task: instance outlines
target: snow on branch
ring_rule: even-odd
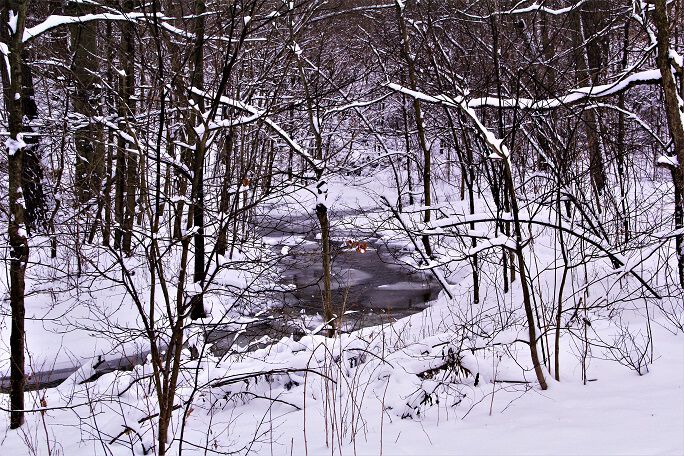
[[[492,238],[488,238],[478,244],[477,247],[470,248],[468,251],[468,255],[474,255],[482,251],[495,247],[502,247],[507,248],[511,250],[515,249],[517,245],[515,239],[504,235],[502,235]]]
[[[150,14],[130,12],[132,13],[108,13],[88,14],[80,16],[52,15],[48,16],[44,21],[34,26],[25,29],[23,37],[23,42],[25,43],[55,28],[66,25],[83,23],[100,20],[111,21],[121,21],[136,22],[140,20],[147,20]]]
[[[369,100],[365,100],[353,101],[348,103],[344,105],[334,107],[325,111],[326,115],[343,112],[352,109],[357,110],[357,108],[363,108],[371,106],[384,100],[390,94],[386,94],[378,97],[374,99]]]
[[[638,274],[634,270],[633,262],[620,253],[615,251],[611,245],[607,244],[604,240],[575,224],[562,221],[558,223],[552,223],[550,216],[522,216],[518,219],[521,223],[535,225],[559,230],[588,243],[603,252],[609,259],[622,267],[620,272],[634,276],[657,300],[663,298]],[[510,215],[498,216],[482,213],[470,215],[455,215],[425,224],[421,234],[429,235],[434,233],[435,229],[455,228],[475,222],[482,223],[503,221],[510,221]],[[499,245],[506,246],[506,240],[502,238],[488,240],[492,242],[486,248]],[[663,237],[661,243],[669,238]]]
[[[224,96],[219,96],[218,102],[225,105],[244,111],[250,114],[255,118],[259,118],[281,138],[286,142],[291,149],[303,158],[317,170],[321,169],[323,165],[320,161],[313,158],[310,153],[293,138],[276,122],[266,114],[266,112],[244,102]],[[194,94],[210,99],[216,99],[215,95],[207,93],[207,92],[193,86],[190,91]]]
[[[388,4],[366,5],[342,9],[336,9],[334,12],[310,18],[310,22],[317,22],[326,20],[334,17],[346,15],[353,13],[368,13],[374,11],[380,11],[391,8],[395,8],[395,4],[392,3]]]
[[[510,153],[502,140],[498,138],[481,122],[479,118],[463,96],[455,98],[450,97],[444,94],[436,96],[431,96],[402,86],[394,83],[388,83],[387,87],[393,90],[419,100],[435,104],[441,104],[448,107],[453,107],[461,109],[469,116],[480,132],[483,138],[492,151],[490,158],[497,159],[508,159]]]
[[[475,108],[484,107],[509,108],[532,110],[549,110],[577,103],[579,102],[612,96],[624,91],[635,85],[652,84],[659,83],[661,78],[660,73],[658,69],[650,69],[634,73],[634,74],[609,84],[579,88],[571,90],[568,94],[562,96],[538,100],[526,98],[500,98],[490,96],[472,99],[468,101],[468,106]]]
[[[553,15],[561,15],[570,13],[577,9],[584,4],[588,2],[588,0],[580,0],[567,7],[555,9],[544,5],[545,1],[539,2],[534,2],[533,4],[526,6],[518,6],[526,2],[523,1],[519,2],[516,6],[510,9],[502,11],[498,11],[485,16],[481,16],[466,14],[467,17],[482,19],[487,19],[496,16],[502,16],[535,13],[543,13]]]
[[[619,107],[611,104],[597,102],[591,104],[586,107],[591,108],[602,108],[614,110],[624,114],[627,118],[631,119],[643,128],[644,131],[648,134],[658,143],[665,149],[667,149],[667,145],[663,141],[655,132],[653,128],[644,120],[635,113],[631,111]]]
[[[397,92],[407,95],[412,98],[416,99],[430,103],[437,104],[441,104],[443,100],[440,100],[439,98],[428,95],[424,93],[407,88],[398,84],[392,83],[388,83],[387,87]]]
[[[107,13],[87,14],[79,16],[57,15],[50,15],[42,22],[32,27],[24,29],[23,42],[26,43],[43,34],[61,26],[86,23],[96,21],[143,22],[149,22],[155,18],[154,14],[138,12],[130,12],[126,13]],[[160,13],[155,16],[159,23],[160,27],[168,32],[185,38],[190,40],[195,39],[195,34],[174,26],[169,22],[172,18],[164,15]],[[224,40],[220,37],[211,37],[212,40]],[[252,40],[262,40],[262,38],[256,38]]]
[[[6,141],[5,140],[5,145],[8,151],[8,156],[13,156],[19,151],[27,146],[22,137],[22,134],[18,134],[16,138],[8,137]]]
[[[667,167],[676,168],[679,166],[679,162],[677,156],[661,155],[657,160],[657,164],[663,166]]]
[[[139,138],[122,130],[120,126],[103,116],[95,116],[88,118],[88,121],[95,122],[107,127],[108,129],[128,143],[136,147],[137,149],[136,153],[141,152],[148,156],[149,156],[148,151],[157,150],[156,146],[140,140]],[[174,167],[176,171],[181,172],[187,179],[192,179],[192,171],[181,161],[169,155],[164,149],[160,149],[160,154],[159,158],[161,162]]]

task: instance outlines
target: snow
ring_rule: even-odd
[[[207,86],[222,93],[192,87],[189,92],[225,109],[211,119],[191,98],[190,107],[201,119],[194,132],[217,150],[227,130],[245,126],[233,139],[254,164],[230,162],[231,182],[221,182],[225,158],[207,146],[205,223],[182,220],[182,242],[172,236],[174,206],[164,210],[160,229],[149,233],[149,202],[141,192],[136,203],[143,210],[134,231],[137,250],[128,257],[97,242],[62,242],[86,211],[65,192],[63,212],[79,214],[60,225],[58,257],[50,258],[51,238],[32,233],[27,271],[26,318],[29,381],[54,368],[72,372],[63,384],[27,393],[27,424],[18,431],[8,430],[8,395],[0,394],[0,443],[3,454],[127,455],[152,453],[158,431],[157,358],[151,354],[150,343],[170,352],[171,327],[176,321],[183,341],[171,429],[171,454],[237,454],[328,455],[393,454],[684,454],[684,309],[676,278],[675,238],[684,231],[671,229],[672,183],[661,179],[662,171],[628,179],[627,191],[611,179],[604,196],[621,196],[601,214],[558,213],[554,202],[580,199],[583,182],[554,189],[558,168],[518,176],[528,156],[514,162],[503,138],[479,108],[530,110],[536,114],[581,102],[588,109],[615,108],[653,137],[638,157],[664,142],[638,114],[598,101],[638,85],[660,82],[660,71],[646,68],[651,49],[644,45],[645,59],[601,84],[537,98],[473,97],[466,87],[444,93],[428,71],[420,73],[420,84],[435,95],[387,81],[357,92],[357,83],[339,89],[329,71],[315,67],[292,37],[271,44],[289,60],[294,55],[318,81],[331,85],[317,114],[305,112],[305,102],[291,94],[281,106],[277,87],[261,86],[280,70],[259,75],[260,62],[271,68],[260,47],[236,49],[235,57],[252,62],[246,84],[236,72],[226,87],[207,76]],[[412,145],[379,130],[374,123],[403,99],[398,94],[438,107],[423,112],[430,150],[442,149],[441,122],[432,112],[452,108],[466,124],[458,134],[478,136],[476,163],[511,172],[516,181],[510,191],[521,194],[516,219],[524,230],[513,237],[503,228],[514,216],[495,207],[486,179],[479,179],[475,201],[460,200],[458,166],[433,153],[432,205],[427,206],[417,190],[408,205],[407,179],[399,165],[413,166],[420,175],[421,161],[406,162]],[[178,87],[168,87],[169,124],[155,124],[165,113],[147,112],[140,119],[75,115],[66,120],[106,125],[149,170],[159,153],[164,182],[147,180],[147,186],[176,188],[177,178],[194,176],[179,157],[197,149],[187,137],[184,107],[172,106]],[[282,292],[317,294],[316,283],[300,277],[320,268],[320,229],[315,211],[323,206],[329,213],[334,260],[352,257],[357,263],[333,271],[335,292],[345,293],[333,319],[341,330],[332,338],[322,334],[330,325],[311,304],[290,307]],[[77,16],[53,15],[24,32],[25,43],[57,27],[100,20],[160,23],[163,29],[186,40],[194,37],[163,15],[103,13]],[[526,271],[539,338],[531,342],[520,276],[507,275],[507,292],[501,283],[508,268],[500,254],[514,249]],[[588,1],[556,2],[515,1],[494,15],[568,14]],[[9,373],[10,311],[4,298],[0,315],[0,376]],[[275,10],[266,28],[249,26],[254,19],[238,9],[239,32],[257,29],[267,41],[286,33]],[[207,234],[207,279],[195,282],[193,275],[194,235],[201,231]],[[383,277],[362,262],[378,258],[415,271]],[[530,355],[530,342],[541,347],[547,390],[541,390]],[[630,239],[623,242],[616,213],[623,202],[632,213]],[[199,294],[208,317],[194,322],[182,315]],[[131,357],[135,367],[101,375],[100,365]],[[352,286],[388,296],[386,305],[352,296]],[[227,225],[231,250],[218,255],[213,239]],[[409,14],[405,0],[395,0],[363,11],[396,8],[400,16]],[[26,145],[20,135],[5,142],[10,157]],[[175,190],[163,192],[164,203],[192,202]],[[314,159],[312,141],[323,138],[326,160]],[[427,33],[428,22],[408,19],[412,33]],[[265,183],[261,168],[272,152],[278,154]],[[545,158],[552,153],[530,138],[530,150]],[[662,155],[657,164],[680,167],[676,156]],[[646,118],[648,108],[631,102],[623,104]],[[295,2],[284,0],[279,6],[295,18]],[[521,135],[529,134],[535,120],[524,116]],[[207,39],[220,45],[234,40],[219,33]],[[148,254],[153,245],[161,254],[157,264]],[[682,57],[671,49],[672,63],[681,66]],[[430,235],[433,254],[420,240]],[[288,102],[302,108],[289,117]],[[0,275],[0,286],[6,293],[8,276]],[[247,215],[251,197],[262,198]],[[459,10],[468,21],[483,17]],[[293,165],[284,162],[280,154],[294,156]],[[431,210],[432,222],[423,222],[425,210]],[[473,301],[476,277],[480,301]],[[555,347],[556,314],[560,337]],[[405,133],[382,122],[387,131]],[[449,82],[468,80],[453,74]],[[224,193],[233,201],[224,209]],[[0,43],[6,62],[9,49]],[[368,326],[353,326],[357,317]]]
[[[326,110],[324,115],[326,116],[337,113],[346,111],[352,109],[362,108],[372,106],[380,102],[388,97],[388,95],[382,95],[374,99],[361,101],[355,101],[344,104],[340,106],[336,106]]]
[[[608,361],[592,362],[591,382],[582,386],[577,371],[567,367],[562,373],[565,382],[552,382],[550,390],[542,394],[524,383],[494,383],[499,380],[518,381],[515,367],[494,356],[489,362],[466,352],[459,363],[470,372],[480,374],[477,387],[472,374],[460,374],[460,381],[446,394],[437,377],[422,380],[415,374],[439,367],[452,339],[447,333],[424,338],[417,336],[428,325],[424,320],[437,321],[446,310],[444,301],[421,315],[408,318],[392,329],[370,328],[331,343],[314,330],[297,342],[287,338],[240,360],[225,359],[202,379],[218,389],[212,400],[251,393],[258,397],[272,397],[279,401],[272,405],[256,398],[221,403],[224,411],[209,413],[200,401],[188,419],[187,437],[191,442],[211,427],[218,446],[227,449],[250,441],[263,418],[274,421],[261,430],[268,436],[253,442],[256,453],[325,455],[333,442],[338,454],[385,454],[453,454],[455,448],[462,454],[680,454],[684,449],[684,346],[679,337],[655,326],[659,358],[646,376],[631,375]],[[28,429],[40,429],[45,418],[51,437],[69,454],[100,454],[86,440],[82,441],[76,426],[79,415],[87,415],[89,406],[100,412],[100,432],[114,436],[123,421],[107,405],[107,397],[118,397],[124,390],[126,403],[133,399],[132,380],[149,372],[141,367],[130,373],[108,374],[89,386],[78,384],[93,373],[87,365],[57,389],[44,392],[46,414],[28,414]],[[149,413],[144,406],[124,405],[132,425],[151,443],[147,423],[136,424]],[[345,430],[326,445],[324,410]],[[24,444],[19,434],[5,431],[3,449],[19,454]],[[325,378],[315,374],[319,368],[338,383],[329,391],[339,402],[330,410],[325,399]],[[329,368],[332,353],[341,353],[346,367],[337,373]],[[75,394],[71,412],[54,410]],[[271,376],[271,381],[250,381],[258,371]],[[369,355],[385,346],[387,350],[384,361]],[[353,432],[354,415],[363,422],[363,432]],[[398,339],[392,333],[407,340],[399,350],[392,348]],[[125,454],[124,444],[109,446],[117,454]],[[442,401],[423,403],[426,394]],[[230,439],[221,437],[230,421]],[[45,439],[40,437],[35,444],[44,449]]]
[[[329,339],[319,334],[326,327],[321,319],[312,319],[305,336],[298,340],[288,337],[269,342],[264,336],[253,341],[268,345],[248,353],[242,345],[221,360],[210,355],[198,363],[183,352],[187,370],[181,377],[177,404],[189,398],[196,380],[201,386],[189,413],[182,408],[173,417],[178,424],[182,416],[187,416],[186,442],[205,442],[225,453],[250,444],[254,454],[681,454],[684,450],[684,344],[681,335],[658,312],[652,313],[655,360],[641,376],[611,360],[599,347],[589,366],[589,382],[582,385],[579,352],[571,337],[564,335],[561,341],[561,382],[554,381],[547,371],[550,389],[541,393],[531,372],[525,344],[526,333],[520,325],[493,332],[490,320],[501,312],[489,301],[471,306],[468,294],[470,292],[469,274],[460,274],[452,287],[453,300],[444,293],[425,310],[391,324],[366,328]],[[33,291],[26,303],[32,366],[75,366],[80,368],[61,386],[28,394],[28,407],[38,413],[28,413],[25,430],[38,436],[32,440],[39,454],[46,454],[46,440],[60,446],[66,455],[105,454],[102,446],[93,445],[101,434],[107,450],[114,454],[131,454],[131,438],[135,452],[142,451],[138,437],[126,437],[108,444],[127,425],[140,435],[147,448],[154,444],[154,420],[143,420],[156,411],[156,397],[149,395],[150,361],[129,372],[106,373],[95,382],[80,384],[94,373],[93,366],[103,358],[146,353],[145,343],[130,346],[102,336],[113,326],[122,330],[138,326],[131,301],[128,301],[122,289],[102,284],[84,297],[58,291],[65,299],[44,303],[37,294],[39,283],[30,284]],[[385,191],[389,172],[370,178],[327,176],[325,180],[333,208],[361,207],[364,210],[348,219],[367,224],[379,216],[378,195]],[[477,206],[475,215],[463,214],[461,201],[440,200],[440,209],[452,216],[432,223],[446,231],[455,223],[478,222],[468,235],[488,236],[478,242],[478,254],[487,255],[485,250],[514,246],[514,241],[506,236],[493,237],[493,216],[483,201]],[[553,289],[555,256],[550,236],[535,228],[535,247],[540,263],[530,274],[539,273],[539,296]],[[248,286],[254,275],[237,269],[242,257],[218,259],[226,274],[216,281],[216,288]],[[605,283],[609,294],[616,298],[639,285],[630,283],[629,276],[615,279],[616,272],[606,263]],[[648,268],[656,256],[654,248],[623,258],[624,266],[617,275],[631,269]],[[591,314],[591,330],[603,340],[611,340],[620,330],[612,321]],[[305,239],[299,235],[272,236],[263,240],[284,256]],[[289,196],[305,214],[312,215],[316,183]],[[26,445],[21,434],[3,428],[3,451],[24,455]],[[232,301],[220,293],[204,300],[215,322]],[[635,332],[643,328],[640,304],[623,316]],[[503,308],[520,306],[520,289],[514,283],[512,293],[504,298]],[[411,226],[419,226],[421,205],[401,219]],[[235,338],[256,318],[234,318]],[[466,329],[471,315],[484,319],[477,335]],[[200,328],[188,328],[190,345],[202,346]],[[401,292],[417,285],[397,281],[382,288]],[[386,225],[381,231],[388,239],[407,240]],[[549,214],[524,215],[522,220],[554,220]],[[142,274],[135,274],[136,285],[143,291],[148,285]],[[670,231],[653,237],[659,245],[674,234]],[[146,266],[127,259],[127,268],[140,271]],[[289,205],[278,199],[271,202],[274,212]],[[185,445],[183,454],[201,454],[204,451]],[[492,283],[482,290],[482,296],[497,294]],[[592,287],[591,296],[602,296],[600,282]],[[205,292],[198,284],[186,292]],[[69,315],[66,325],[57,316]],[[502,220],[510,219],[510,214],[499,215]],[[454,369],[440,369],[451,362]]]
[[[225,119],[214,121],[209,122],[208,126],[209,130],[217,130],[217,129],[234,127],[242,125],[246,125],[257,121],[265,115],[265,112],[255,112],[249,115],[240,117],[236,119]],[[195,128],[195,129],[200,137],[204,132],[204,127],[201,125]]]
[[[10,54],[9,48],[7,44],[3,42],[0,42],[0,53],[2,54],[5,64],[8,77],[10,78],[8,82],[11,82],[11,68],[9,60],[9,52]]]
[[[16,139],[8,137],[5,142],[5,147],[7,148],[9,156],[13,156],[20,150],[27,146],[23,139],[23,134],[18,134]]]
[[[52,15],[47,17],[44,21],[32,27],[28,27],[24,30],[23,41],[27,42],[41,35],[46,32],[58,27],[71,24],[75,24],[96,21],[119,21],[134,22],[140,20],[149,20],[153,17],[150,13],[134,12],[129,12],[124,14],[109,13],[89,14],[78,16]]]
[[[9,18],[8,25],[13,34],[15,34],[17,30],[18,13],[17,15],[14,10],[10,10],[9,13]]]
[[[432,96],[421,92],[403,87],[395,83],[388,83],[387,87],[398,92],[406,94],[413,98],[430,103],[454,106],[460,105],[473,117],[468,108],[494,107],[503,108],[512,108],[532,110],[544,110],[558,108],[589,99],[596,99],[611,96],[623,91],[634,85],[659,82],[661,78],[659,69],[650,69],[637,72],[619,79],[613,83],[598,86],[584,87],[574,89],[568,94],[552,98],[539,100],[524,98],[513,99],[493,97],[489,96],[467,100],[455,99],[445,95]]]
[[[294,54],[298,57],[301,57],[302,53],[302,49],[296,42],[291,45],[291,49]]]
[[[413,98],[431,103],[439,103],[443,101],[436,97],[431,96],[419,91],[414,90],[407,88],[395,83],[388,83],[387,87],[395,91],[408,95]]]
[[[675,168],[679,166],[678,158],[676,156],[662,155],[657,159],[657,163],[660,165],[666,166],[673,167]]]
[[[218,100],[222,103],[247,112],[256,117],[263,118],[264,123],[270,127],[275,132],[299,155],[312,165],[316,169],[320,168],[321,164],[316,160],[300,145],[279,125],[262,111],[255,107],[243,102],[224,96],[220,96]],[[200,89],[193,87],[190,91],[195,94],[212,99],[214,96]]]
[[[563,15],[573,11],[590,0],[580,0],[578,1],[574,1],[571,6],[554,9],[544,5],[544,2],[540,3],[536,2],[530,5],[522,7],[514,7],[508,10],[497,11],[487,16],[477,16],[472,14],[464,13],[469,17],[482,19],[491,17],[495,15],[505,16],[508,15],[518,15],[530,13],[544,13],[557,16]],[[520,2],[516,6],[521,4],[525,2]]]
[[[648,83],[655,83],[661,80],[659,69],[651,69],[637,72],[619,79],[613,83],[596,86],[578,88],[573,90],[567,94],[552,98],[535,100],[536,99],[522,98],[515,99],[507,98],[488,97],[476,98],[468,101],[468,107],[478,108],[487,106],[491,107],[514,108],[532,110],[545,110],[558,108],[589,99],[596,99],[611,96],[623,91],[634,85]]]
[[[430,103],[441,104],[446,106],[459,108],[469,116],[492,151],[488,158],[504,160],[509,160],[509,152],[507,148],[503,143],[503,140],[498,138],[482,123],[470,104],[463,96],[453,98],[445,94],[441,94],[437,96],[432,96],[415,90],[409,89],[394,83],[389,83],[385,85],[392,90],[405,94],[415,99]]]
[[[678,68],[684,68],[684,57],[675,50],[671,48],[669,50],[669,57]]]
[[[484,250],[494,247],[505,247],[509,249],[514,249],[518,246],[515,240],[507,236],[502,235],[494,238],[484,240],[478,243],[477,247],[469,249],[468,254],[470,255],[474,255]]]
[[[17,233],[21,238],[26,239],[28,236],[25,225],[24,226],[23,224],[18,226]],[[23,206],[23,202],[19,203],[19,204]]]

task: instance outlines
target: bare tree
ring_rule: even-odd
[[[25,218],[25,210],[22,189],[22,164],[26,143],[23,136],[25,132],[23,102],[22,103],[23,38],[29,1],[21,0],[14,2],[4,2],[2,10],[3,25],[0,31],[8,65],[2,65],[1,71],[3,84],[4,104],[8,116],[9,138],[6,144],[8,159],[9,191],[9,222],[8,227],[10,247],[10,297],[12,321],[10,341],[11,386],[10,391],[12,413],[10,423],[12,429],[20,427],[24,421],[25,353],[25,333],[24,329],[25,309],[24,302],[26,269],[29,258],[29,248]]]

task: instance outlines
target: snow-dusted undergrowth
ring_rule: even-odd
[[[553,323],[542,320],[539,343],[544,346],[550,390],[539,391],[529,357],[519,288],[514,281],[511,292],[503,294],[497,280],[496,241],[483,251],[482,302],[472,305],[470,277],[447,262],[444,267],[453,299],[442,293],[428,309],[398,321],[328,338],[318,334],[314,324],[303,337],[287,337],[255,351],[234,350],[216,357],[201,336],[203,330],[229,318],[235,327],[248,322],[229,312],[236,299],[226,300],[225,289],[244,289],[249,283],[264,288],[275,286],[271,279],[264,279],[251,267],[239,267],[239,254],[214,283],[207,303],[214,305],[212,318],[188,328],[187,337],[201,357],[185,348],[171,429],[173,451],[188,454],[222,453],[291,454],[414,454],[430,447],[437,454],[545,453],[678,453],[684,449],[681,430],[684,425],[684,360],[681,340],[682,296],[667,296],[668,287],[655,280],[661,259],[645,246],[638,257],[625,258],[621,269],[604,258],[573,272],[573,283],[586,285],[567,294],[560,341],[560,382],[553,381]],[[86,360],[81,368],[59,387],[32,392],[27,424],[21,431],[4,433],[1,446],[12,454],[150,454],[155,446],[158,405],[149,360],[128,372],[112,372],[91,381],[97,359]],[[121,347],[110,326],[116,320],[128,335],[137,322],[131,306],[85,320],[84,312],[108,309],[115,292],[100,279],[97,283],[109,293],[101,304],[73,295],[78,287],[63,291],[55,305],[72,302],[64,312],[74,320],[75,341],[82,343],[83,334],[107,334],[99,339]],[[552,228],[530,224],[530,272],[541,317],[554,314],[554,284],[560,279]],[[382,239],[397,246],[409,244],[395,221],[370,210],[373,198],[364,199],[369,211],[345,218],[345,224],[375,224]],[[626,274],[635,268],[663,296],[657,300],[647,294],[639,282]],[[449,242],[441,248],[452,256],[470,253],[468,247]],[[403,259],[421,268],[420,258],[408,248]],[[588,245],[568,243],[579,258],[587,253]],[[460,201],[444,201],[455,215],[445,226],[457,219]],[[480,236],[491,236],[492,226],[480,221]],[[134,279],[141,290],[149,286],[140,272]],[[89,323],[100,320],[110,325],[109,332]],[[88,296],[102,296],[98,287],[91,287]],[[359,205],[359,193],[346,195]],[[130,342],[144,345],[143,338],[130,338]],[[41,340],[32,329],[27,337]],[[340,196],[339,205],[353,203]],[[406,222],[419,227],[417,217]],[[655,235],[652,245],[663,246]],[[100,267],[108,262],[100,256]]]

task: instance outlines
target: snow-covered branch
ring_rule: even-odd
[[[23,35],[23,41],[26,43],[49,31],[62,26],[85,23],[95,21],[114,21],[133,22],[146,21],[150,18],[149,14],[137,12],[131,12],[129,13],[109,13],[87,14],[79,16],[56,15],[52,15],[48,17],[42,22],[32,27],[26,28]],[[163,20],[163,17],[158,18]]]
[[[317,160],[276,122],[268,115],[266,111],[257,108],[247,103],[224,96],[218,97],[219,103],[244,111],[250,114],[253,119],[259,118],[278,136],[286,142],[290,148],[304,159],[313,167],[318,170],[322,168],[323,163]],[[210,99],[216,99],[216,96],[198,88],[194,87],[189,90],[195,94]]]

